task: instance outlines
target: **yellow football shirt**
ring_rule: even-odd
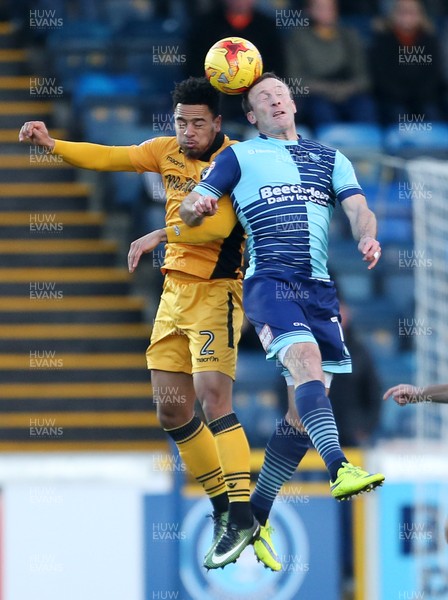
[[[161,174],[166,192],[166,226],[177,231],[177,226],[183,224],[178,213],[181,202],[200,180],[202,175],[219,152],[233,143],[225,135],[222,145],[205,161],[187,158],[179,146],[175,136],[153,138],[138,145],[114,147],[88,143],[71,142],[56,140],[53,153],[61,155],[66,162],[79,167],[103,171],[119,171],[156,172]],[[166,252],[162,272],[176,271],[204,279],[219,279],[223,278],[238,279],[242,278],[241,268],[243,263],[244,233],[242,227],[235,218],[230,197],[221,198],[218,213],[213,218],[213,222],[223,219],[225,223],[225,238],[195,245],[177,242],[175,235],[171,236],[170,242],[166,246]]]

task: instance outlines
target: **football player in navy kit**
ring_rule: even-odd
[[[243,96],[243,108],[250,123],[258,129],[259,137],[226,148],[215,160],[204,178],[183,201],[179,215],[192,229],[183,228],[167,233],[167,238],[196,243],[213,236],[212,220],[222,236],[217,200],[227,193],[231,196],[236,217],[242,224],[248,237],[249,263],[245,276],[243,297],[245,313],[254,326],[269,359],[278,359],[289,373],[289,382],[294,384],[295,408],[291,406],[283,424],[277,428],[267,447],[265,461],[252,501],[255,516],[265,526],[273,498],[265,481],[273,478],[280,488],[291,476],[309,446],[308,435],[329,470],[331,494],[340,501],[383,484],[384,474],[371,474],[349,463],[341,449],[328,391],[333,373],[351,372],[351,359],[344,342],[335,287],[327,271],[329,225],[336,202],[340,203],[348,218],[361,255],[371,270],[377,263],[382,252],[376,237],[376,217],[369,208],[350,161],[339,151],[297,135],[294,119],[296,108],[290,89],[273,73],[264,73]],[[221,567],[240,555],[244,540],[251,544],[250,529],[241,532],[229,527],[216,548],[214,559]],[[261,551],[269,545],[262,535],[255,543]],[[202,231],[203,220],[218,213]],[[273,555],[273,568],[277,570]]]

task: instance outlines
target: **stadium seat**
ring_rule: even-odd
[[[108,97],[134,98],[138,96],[141,90],[137,77],[131,74],[113,74],[103,72],[91,73],[79,77],[76,82],[75,89],[73,93],[73,100],[75,111],[83,108],[87,99],[91,98]]]
[[[115,125],[111,124],[111,131],[107,141],[105,143],[118,146],[123,145],[137,145],[151,138],[156,137],[151,127],[147,125],[141,125],[133,121],[131,122],[126,120],[123,122],[116,122]]]
[[[98,99],[90,99],[87,104],[83,108],[80,118],[80,122],[83,134],[83,138],[87,141],[105,144],[116,144],[115,139],[115,129],[122,127],[133,127],[137,125],[140,117],[140,109],[138,101],[123,100],[119,98],[100,98]]]
[[[365,272],[356,274],[345,271],[338,273],[337,279],[338,287],[341,291],[341,295],[347,303],[359,301],[369,301],[372,299],[374,290],[374,279],[371,273]]]
[[[377,217],[407,218],[408,219],[412,218],[412,194],[404,181],[396,181],[389,183],[380,181],[379,183],[371,184],[365,184],[363,187],[370,208],[375,211]]]
[[[357,249],[357,245],[353,238],[342,240],[334,238],[330,238],[329,253],[329,266],[330,270],[338,275],[341,273],[359,273],[364,271],[365,265],[362,261],[362,257]]]
[[[448,124],[443,123],[405,122],[398,125],[392,125],[387,128],[385,132],[385,151],[394,155],[400,155],[406,157],[425,155],[444,156],[448,155]]]
[[[414,352],[403,352],[397,354],[393,357],[388,356],[376,357],[375,361],[380,377],[383,391],[399,383],[414,383],[415,371],[415,356]],[[416,407],[410,405],[404,410],[391,399],[382,404],[381,415],[381,433],[383,437],[407,437],[414,436],[415,413]]]
[[[124,23],[116,32],[116,43],[117,65],[125,71],[131,72],[137,76],[146,94],[169,94],[173,88],[175,82],[183,78],[186,58],[186,52],[183,34],[177,21],[170,19],[158,19],[144,20],[136,19]]]
[[[317,127],[315,138],[320,142],[339,149],[345,153],[354,152],[358,153],[365,152],[380,152],[382,149],[383,137],[382,128],[376,124],[356,123],[336,123],[329,125],[324,125]]]
[[[390,299],[384,296],[380,297],[376,296],[373,303],[373,297],[370,302],[362,301],[352,302],[350,305],[354,324],[362,330],[367,331],[383,330],[383,329],[392,331],[397,328],[398,318],[398,314],[391,304]]]
[[[113,196],[114,208],[129,210],[140,201],[143,191],[143,178],[138,174],[134,172],[114,172],[108,174],[111,184],[111,188]]]
[[[381,179],[382,173],[382,166],[380,160],[373,160],[369,150],[366,152],[354,152],[350,157],[354,167],[358,181],[363,189],[367,186],[377,185]]]
[[[372,20],[371,16],[367,15],[359,14],[352,14],[348,15],[344,15],[341,19],[341,24],[352,29],[356,30],[361,38],[365,45],[368,46],[371,40],[373,31],[372,28]]]
[[[412,312],[414,305],[414,279],[412,270],[411,270],[397,274],[387,274],[383,279],[383,290],[386,297],[390,299],[391,304],[402,314],[408,313]]]
[[[407,243],[413,239],[413,224],[411,218],[401,217],[378,217],[378,238],[380,242],[385,244],[402,242]]]
[[[148,19],[143,19],[138,17],[127,21],[122,24],[117,32],[122,40],[127,40],[132,41],[139,40],[143,42],[148,41],[152,44],[154,40],[158,41],[163,39],[166,44],[172,45],[183,39],[182,23],[175,19],[154,18]]]
[[[70,42],[61,45],[56,53],[52,54],[53,65],[54,71],[64,88],[64,93],[72,94],[76,86],[76,82],[79,77],[90,73],[103,72],[112,72],[114,66],[113,55],[108,44],[101,41],[89,41],[81,46],[77,43],[75,48]]]
[[[380,358],[389,357],[392,361],[398,352],[398,347],[397,338],[394,331],[382,329],[378,329],[373,331],[365,331],[362,329],[358,329],[357,334],[364,343],[375,361],[378,357]]]
[[[99,41],[105,42],[112,39],[114,31],[110,24],[106,22],[84,20],[80,21],[70,21],[64,22],[64,27],[55,29],[49,33],[47,40],[47,44],[50,49],[57,51],[61,44],[70,42],[74,45],[78,44],[81,47],[88,42]]]
[[[151,7],[150,3],[142,2],[123,2],[123,0],[102,0],[101,12],[104,20],[109,23],[117,30],[125,23],[136,20],[147,21],[151,20]]]

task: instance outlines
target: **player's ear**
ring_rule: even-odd
[[[249,111],[246,115],[247,119],[248,120],[250,124],[255,125],[255,124],[257,121],[255,114],[254,115],[253,111]]]
[[[217,132],[219,132],[221,131],[222,123],[222,116],[220,115],[218,115],[214,120],[215,127]]]

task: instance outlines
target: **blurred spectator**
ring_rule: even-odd
[[[280,32],[276,27],[275,21],[259,10],[256,5],[256,0],[221,0],[209,11],[194,20],[187,36],[187,51],[186,74],[200,76],[204,74],[204,59],[209,48],[217,41],[225,37],[233,36],[245,38],[254,43],[262,55],[264,66],[264,71],[273,71],[280,76],[284,76],[285,64],[284,40]],[[241,96],[224,96],[222,106],[222,111],[225,118],[239,121],[247,124],[241,108]]]
[[[432,19],[436,19],[445,15],[448,14],[448,3],[444,0],[423,0],[422,3],[426,11]],[[389,13],[391,9],[395,2],[395,0],[380,0],[380,11],[383,15]]]
[[[380,6],[385,0],[339,0],[337,1],[339,12],[342,17],[347,16],[351,17],[356,15],[369,16],[376,16],[380,11]],[[296,9],[301,10],[305,9],[308,0],[290,0],[289,4],[291,9]]]
[[[379,6],[379,0],[339,0],[338,4],[341,15],[368,15],[373,16],[378,14]]]
[[[371,60],[375,91],[382,122],[386,124],[398,123],[404,115],[424,115],[425,120],[433,121],[442,120],[444,115],[439,100],[443,94],[444,85],[440,51],[437,38],[420,0],[395,0],[387,17],[376,24],[377,32],[372,41]]]
[[[307,5],[307,13],[310,19],[310,26],[292,29],[289,41],[288,74],[290,78],[301,78],[303,84],[309,88],[309,97],[304,97],[298,108],[300,120],[307,122],[313,127],[324,124],[343,121],[360,122],[374,122],[376,118],[374,102],[369,94],[370,84],[367,69],[363,42],[356,31],[340,24],[336,0],[308,0]]]
[[[344,446],[360,446],[368,444],[372,439],[379,423],[381,406],[381,397],[380,382],[371,356],[365,345],[357,336],[352,324],[349,308],[341,301],[340,310],[345,341],[352,358],[353,372],[349,374],[336,374],[333,379],[330,390],[330,397],[339,432],[340,443]]]

